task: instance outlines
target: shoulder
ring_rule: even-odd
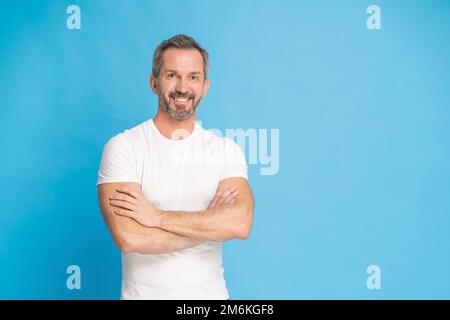
[[[123,130],[123,131],[118,133],[112,137],[107,141],[106,146],[113,147],[120,147],[131,148],[140,145],[145,139],[145,132],[147,128],[148,124],[148,120],[147,120],[131,128]]]
[[[242,158],[243,152],[239,144],[233,140],[225,136],[220,135],[219,136],[220,132],[217,134],[210,130],[206,130],[202,128],[201,131],[202,141],[204,145],[208,147],[212,152],[218,156],[228,158]]]

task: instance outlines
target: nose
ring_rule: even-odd
[[[181,78],[177,81],[176,90],[181,93],[186,93],[187,91],[187,87],[186,80],[182,78]]]

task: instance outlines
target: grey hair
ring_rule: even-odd
[[[162,60],[163,54],[165,50],[170,48],[189,49],[197,49],[201,53],[203,60],[203,64],[204,78],[207,79],[208,67],[208,54],[206,50],[201,47],[199,43],[194,40],[193,38],[183,34],[178,34],[167,40],[164,40],[156,49],[153,56],[152,73],[155,78],[158,78],[161,70],[163,61]]]

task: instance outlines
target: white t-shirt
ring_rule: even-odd
[[[140,184],[144,195],[156,207],[163,210],[199,211],[207,208],[216,191],[219,181],[231,177],[247,177],[247,165],[243,153],[238,144],[227,138],[220,137],[204,129],[196,122],[193,131],[188,137],[182,140],[173,140],[161,135],[152,118],[142,123],[111,138],[104,147],[99,171],[97,184],[116,182],[136,182]],[[194,247],[170,253],[156,254],[122,253],[122,290],[121,299],[228,299],[228,292],[223,275],[221,242],[208,241]]]

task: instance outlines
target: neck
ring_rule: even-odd
[[[193,132],[195,124],[196,113],[188,119],[180,121],[176,120],[172,118],[158,106],[158,111],[153,120],[155,125],[162,135],[169,139],[180,140],[186,138]]]

